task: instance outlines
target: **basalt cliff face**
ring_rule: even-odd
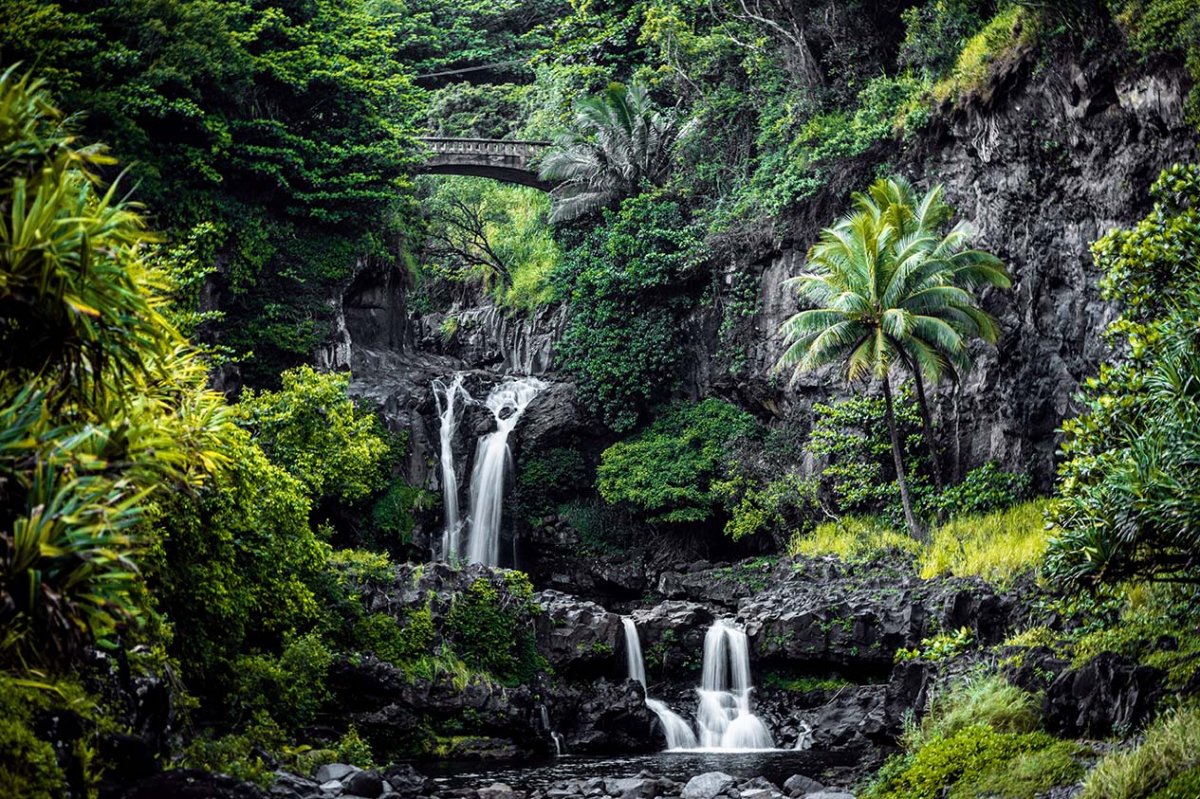
[[[1100,334],[1114,312],[1100,297],[1089,245],[1111,228],[1129,224],[1145,213],[1147,188],[1166,165],[1195,158],[1197,135],[1184,121],[1182,106],[1189,85],[1181,72],[1129,72],[1064,60],[1048,65],[1025,64],[1002,78],[986,104],[938,114],[931,126],[905,142],[890,142],[855,162],[831,167],[830,188],[786,216],[753,230],[728,246],[715,267],[731,282],[749,274],[757,283],[755,306],[722,335],[722,309],[700,308],[689,318],[679,392],[691,398],[716,393],[778,423],[801,423],[811,402],[847,392],[833,374],[806,375],[789,387],[771,372],[783,348],[777,328],[798,306],[782,283],[802,268],[805,253],[823,226],[844,212],[849,192],[864,187],[883,161],[923,186],[944,183],[947,199],[976,233],[975,244],[1004,258],[1015,279],[1011,291],[987,290],[984,306],[1001,320],[1002,336],[997,346],[977,345],[975,368],[961,385],[943,384],[932,391],[952,470],[959,474],[990,459],[1032,474],[1043,487],[1052,480],[1059,423],[1074,412],[1073,395],[1106,354]],[[337,340],[319,355],[324,366],[353,370],[355,392],[380,404],[391,427],[412,431],[408,479],[436,490],[437,417],[430,381],[456,371],[474,372],[479,385],[511,372],[550,376],[556,387],[537,399],[515,432],[513,444],[602,442],[608,434],[577,402],[568,375],[559,374],[554,349],[569,310],[555,306],[528,318],[510,318],[485,302],[455,310],[456,328],[444,324],[444,314],[409,315],[402,283],[369,273],[334,301],[339,321]],[[469,469],[470,451],[466,451],[459,468]]]

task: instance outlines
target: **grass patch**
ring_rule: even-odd
[[[1193,704],[1164,714],[1149,728],[1141,745],[1131,750],[1111,753],[1102,759],[1088,776],[1079,799],[1142,799],[1161,789],[1165,790],[1175,781],[1200,766],[1200,705]]]
[[[934,698],[929,713],[917,724],[909,725],[902,738],[902,744],[907,751],[917,751],[936,739],[949,737],[972,725],[984,724],[998,732],[1020,734],[1034,731],[1039,723],[1039,701],[1036,696],[1009,684],[1001,675],[994,674],[967,679]]]
[[[789,555],[811,557],[834,555],[846,561],[859,561],[875,559],[885,555],[898,553],[910,556],[917,556],[921,549],[920,543],[903,533],[896,531],[880,518],[873,517],[847,516],[836,521],[819,524],[811,533],[795,534],[789,544]]]
[[[919,562],[921,578],[929,579],[946,574],[962,577],[979,576],[996,584],[1007,584],[1020,574],[1036,570],[1046,553],[1047,539],[1045,515],[1049,501],[1042,499],[1019,504],[995,513],[953,519],[933,532],[930,542],[920,554]]]
[[[780,690],[795,693],[807,693],[817,691],[834,691],[854,685],[851,681],[835,676],[818,677],[814,676],[796,676],[773,671],[765,674],[762,679],[762,688],[772,690]]]
[[[1036,44],[1039,28],[1037,14],[1019,5],[1013,5],[1001,11],[977,34],[965,44],[951,72],[933,86],[933,97],[939,102],[954,101],[961,104],[973,98],[990,99],[990,83],[994,77],[1018,63],[1027,50]]]

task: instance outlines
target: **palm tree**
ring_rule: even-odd
[[[866,194],[856,193],[852,198],[857,210],[896,229],[901,237],[927,233],[936,237],[928,258],[944,263],[944,282],[970,292],[984,286],[1008,288],[1012,280],[1001,261],[989,253],[967,247],[971,232],[965,223],[959,223],[940,239],[936,238],[953,214],[953,210],[944,200],[944,188],[939,184],[920,197],[908,179],[899,176],[875,181]],[[919,338],[900,343],[899,354],[906,369],[913,375],[925,442],[929,453],[935,489],[941,492],[943,469],[933,433],[931,415],[925,388],[926,379],[936,386],[945,373],[957,382],[973,367],[969,347],[957,351],[927,350]],[[996,319],[979,308],[973,295],[966,301],[950,302],[941,308],[926,308],[924,312],[939,316],[957,329],[965,342],[975,337],[994,344],[1000,334]]]
[[[568,221],[611,205],[623,197],[636,193],[643,185],[659,183],[668,170],[674,145],[684,131],[677,116],[673,111],[662,111],[654,104],[645,85],[636,83],[628,87],[613,82],[605,91],[577,103],[573,129],[555,137],[554,146],[542,159],[539,173],[543,180],[554,182],[552,221]]]
[[[944,212],[938,208],[940,191],[915,204],[887,201],[886,194],[903,187],[893,180],[892,185],[875,184],[876,196],[856,195],[857,210],[823,232],[809,253],[805,272],[787,282],[816,307],[794,315],[780,327],[788,347],[776,367],[793,367],[796,374],[843,361],[850,382],[869,374],[881,381],[899,489],[908,527],[914,538],[923,534],[912,509],[899,434],[895,422],[890,372],[897,364],[915,374],[940,375],[943,370],[967,367],[966,339],[970,334],[994,335],[995,321],[978,309],[973,294],[955,282],[971,285],[983,280],[987,270],[1004,270],[991,256],[962,248],[966,232],[959,227],[940,240],[930,229]]]

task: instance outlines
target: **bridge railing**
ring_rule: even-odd
[[[437,154],[490,155],[511,155],[528,156],[540,153],[552,144],[546,141],[529,141],[459,138],[424,137],[420,140],[427,144]]]

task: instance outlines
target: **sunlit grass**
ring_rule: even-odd
[[[921,544],[906,534],[893,529],[880,519],[873,517],[846,516],[839,520],[822,524],[810,533],[794,535],[789,544],[789,555],[811,557],[834,555],[844,560],[864,560],[895,552],[915,555],[919,553]]]
[[[933,531],[929,544],[922,548],[919,558],[921,578],[930,579],[941,575],[978,576],[994,583],[1005,584],[1020,574],[1036,569],[1045,555],[1048,540],[1045,518],[1048,500],[1035,500],[992,514],[956,518]]]
[[[1079,799],[1140,799],[1165,786],[1175,777],[1200,765],[1200,706],[1192,705],[1164,714],[1149,728],[1141,745],[1131,750],[1113,752],[1102,759],[1087,777]]]

